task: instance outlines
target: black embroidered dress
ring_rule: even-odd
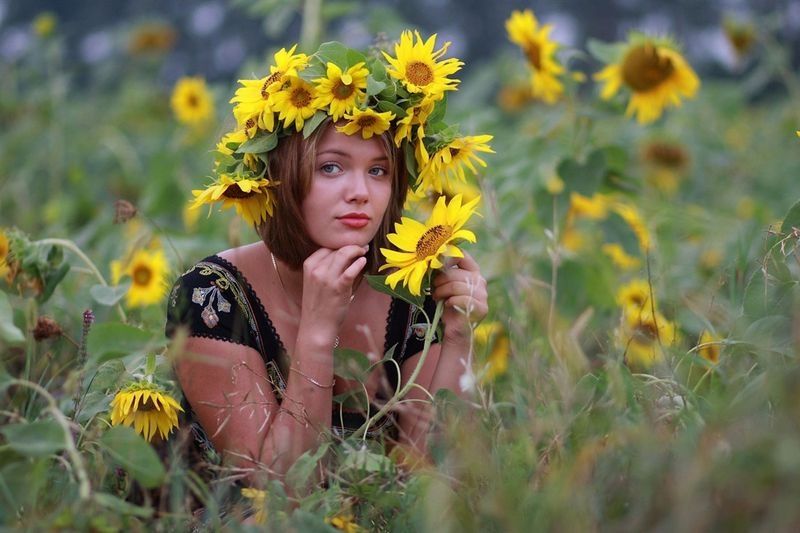
[[[286,384],[289,359],[285,349],[263,305],[250,284],[233,264],[215,254],[199,262],[180,277],[172,288],[168,300],[166,334],[171,337],[179,326],[187,326],[190,336],[205,337],[248,346],[259,352],[265,364],[271,386],[277,400],[281,401]],[[394,348],[392,357],[399,366],[407,359],[422,350],[427,323],[421,310],[399,299],[392,299],[386,322],[384,353]],[[345,436],[359,428],[376,408],[370,405],[369,413],[346,411],[336,407],[332,415],[332,430],[335,435]],[[183,422],[190,425],[196,441],[206,452],[214,452],[213,447],[199,424],[190,405],[184,399],[183,406],[186,412]],[[373,438],[382,435],[396,438],[396,428],[392,416],[386,416],[372,427],[366,436]],[[400,379],[395,364],[386,363],[384,367],[391,387],[395,390]],[[432,318],[435,304],[429,297],[425,302],[425,312]]]

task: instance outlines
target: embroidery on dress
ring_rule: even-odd
[[[215,298],[217,303],[216,308],[218,312],[228,313],[231,309],[231,304],[223,296],[220,290],[215,284],[211,286],[203,288],[199,287],[194,287],[191,298],[193,303],[205,306],[201,314],[201,318],[208,328],[214,328],[219,322],[219,317],[217,313],[214,309],[214,305]],[[208,296],[208,304],[205,303]]]

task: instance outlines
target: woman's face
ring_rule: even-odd
[[[302,204],[302,212],[309,237],[319,246],[332,249],[337,249],[350,244],[365,245],[371,241],[380,227],[391,198],[393,177],[382,139],[375,137],[365,140],[358,135],[348,135],[338,132],[332,124],[326,130],[318,143],[313,175],[310,189]]]

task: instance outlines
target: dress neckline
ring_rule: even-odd
[[[244,284],[248,294],[258,307],[271,335],[276,342],[280,351],[284,354],[288,355],[286,348],[258,294],[243,273],[230,261],[217,254],[215,254],[209,257],[220,262],[227,268]],[[390,347],[392,318],[396,310],[397,298],[391,297],[389,308],[385,322],[383,354],[380,354],[382,358],[388,351]],[[262,354],[263,358],[268,354]]]

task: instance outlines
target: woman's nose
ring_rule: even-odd
[[[358,171],[353,173],[350,180],[348,180],[347,200],[352,201],[363,202],[367,200],[369,196],[369,191],[367,185],[368,177],[365,170],[365,172]]]

